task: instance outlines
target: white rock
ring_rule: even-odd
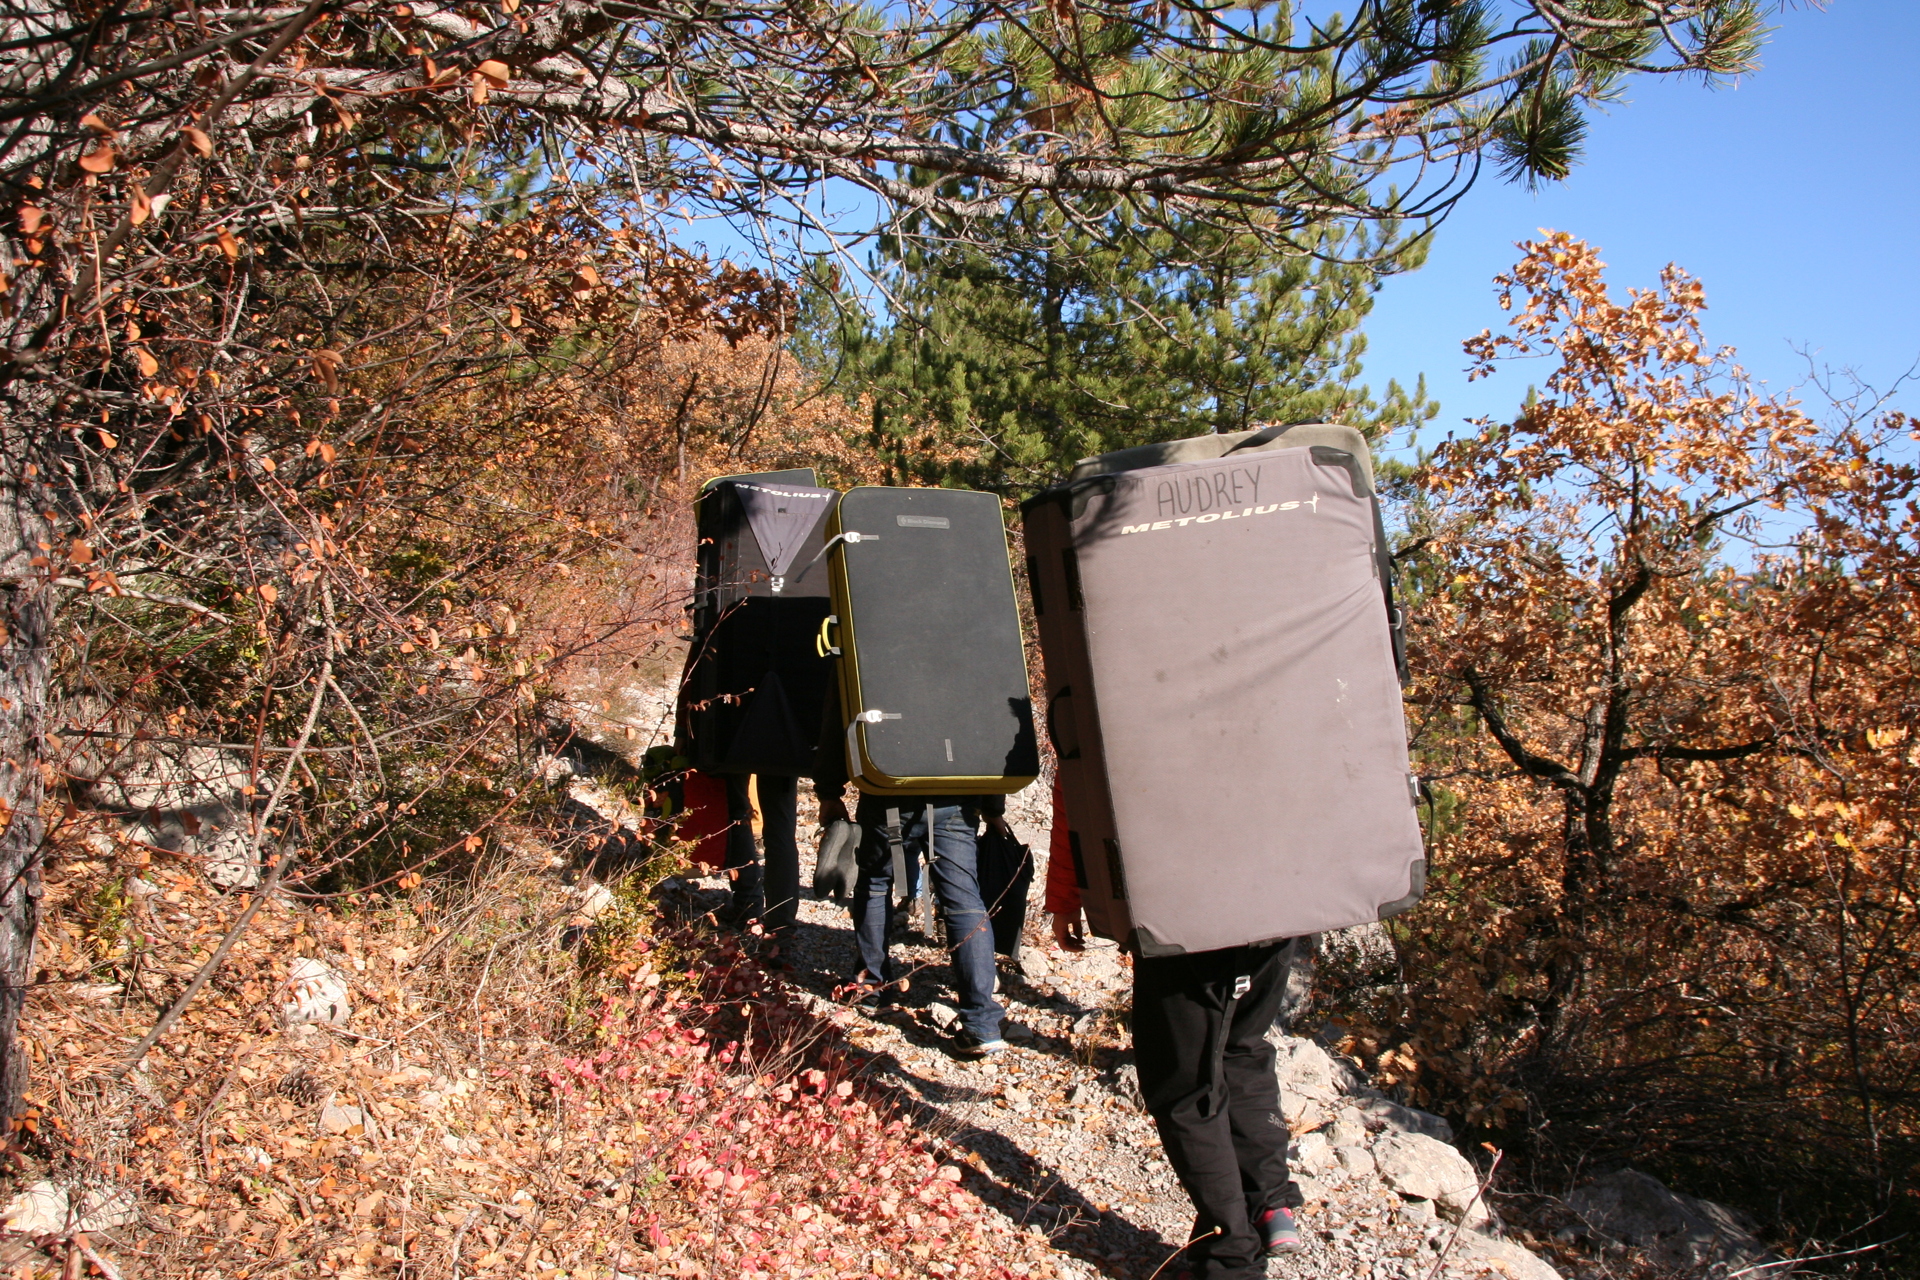
[[[1480,1195],[1478,1174],[1470,1162],[1456,1148],[1424,1135],[1389,1132],[1376,1141],[1372,1150],[1384,1182],[1403,1196],[1434,1201],[1443,1214],[1472,1227],[1490,1221],[1491,1215]]]
[[[8,1229],[28,1236],[65,1235],[68,1231],[93,1232],[110,1230],[137,1220],[140,1212],[137,1197],[125,1189],[91,1188],[72,1193],[49,1180],[41,1180],[17,1195],[0,1214]]]
[[[1293,1144],[1293,1159],[1299,1167],[1311,1171],[1322,1169],[1334,1156],[1324,1132],[1310,1132],[1300,1136]]]
[[[1336,1149],[1336,1154],[1342,1168],[1352,1176],[1365,1176],[1376,1172],[1376,1162],[1374,1156],[1363,1148],[1355,1146],[1341,1146]]]
[[[1777,1260],[1735,1212],[1722,1205],[1673,1192],[1653,1177],[1628,1168],[1575,1189],[1569,1196],[1566,1205],[1596,1231],[1646,1250],[1657,1265],[1677,1270],[1736,1269]]]
[[[1449,1256],[1467,1262],[1476,1262],[1510,1280],[1561,1280],[1560,1273],[1545,1261],[1514,1242],[1496,1238],[1473,1230],[1462,1230]]]
[[[290,998],[282,1007],[284,1023],[289,1027],[311,1024],[335,1026],[344,1026],[352,1017],[348,985],[344,974],[317,958],[301,956],[294,958],[289,967],[288,979]]]
[[[1335,1147],[1364,1147],[1367,1143],[1367,1129],[1352,1109],[1348,1108],[1338,1115],[1328,1130],[1328,1140]]]
[[[930,1004],[927,1009],[929,1017],[937,1027],[943,1030],[950,1030],[958,1021],[958,1012],[953,1007],[937,1001]]]
[[[1402,1105],[1380,1096],[1360,1100],[1359,1108],[1371,1128],[1423,1135],[1451,1145],[1454,1135],[1450,1123],[1442,1117]]]
[[[329,1102],[322,1108],[318,1123],[323,1132],[334,1135],[347,1135],[358,1129],[363,1133],[372,1128],[364,1112],[358,1106],[343,1106]]]
[[[604,885],[590,879],[581,882],[574,890],[574,910],[590,920],[596,919],[616,902],[615,894]]]
[[[1319,1099],[1332,1100],[1337,1094],[1333,1076],[1333,1064],[1327,1052],[1312,1041],[1295,1037],[1285,1037],[1276,1047],[1276,1071],[1283,1091],[1290,1091]]]
[[[1022,974],[1030,981],[1036,981],[1046,978],[1051,974],[1052,966],[1044,951],[1036,947],[1022,947],[1018,966]]]

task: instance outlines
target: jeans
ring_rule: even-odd
[[[725,775],[729,823],[725,869],[731,874],[733,905],[741,920],[760,918],[767,928],[785,928],[795,924],[799,891],[799,854],[796,830],[797,779],[789,776],[754,775],[762,820],[762,844],[764,848],[764,875],[752,831],[752,806],[748,793],[748,775]]]
[[[852,910],[854,928],[863,967],[875,977],[890,978],[887,940],[893,923],[893,866],[887,831],[887,810],[898,808],[907,863],[912,869],[926,848],[928,806],[933,804],[934,826],[933,888],[946,926],[952,960],[953,985],[960,1004],[960,1020],[968,1032],[981,1041],[999,1039],[1003,1011],[994,999],[995,959],[993,932],[978,886],[976,847],[978,811],[949,797],[925,798],[863,796],[856,815],[862,832]]]

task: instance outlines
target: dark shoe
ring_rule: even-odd
[[[971,1059],[983,1059],[1006,1052],[1009,1047],[1007,1040],[997,1037],[982,1040],[963,1028],[956,1032],[952,1040],[956,1056]]]
[[[1268,1257],[1299,1253],[1304,1247],[1292,1209],[1285,1206],[1266,1210],[1256,1218],[1255,1224],[1262,1236]]]
[[[838,996],[852,1006],[868,1013],[877,1013],[892,1007],[900,1001],[899,983],[883,982],[863,969],[853,980],[840,989]]]

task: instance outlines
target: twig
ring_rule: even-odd
[[[451,1280],[460,1280],[460,1253],[466,1234],[481,1212],[477,1207],[470,1210],[453,1236],[450,1247]]]
[[[235,620],[225,614],[194,601],[180,597],[152,593],[116,585],[107,594],[186,609],[229,625]],[[78,579],[63,577],[50,580],[53,586],[90,592],[92,588],[88,583]]]
[[[124,1062],[109,1077],[120,1081],[139,1064],[146,1054],[184,1012],[221,964],[261,908],[271,897],[295,856],[284,850],[275,860],[251,901],[173,1005],[161,1017]],[[287,791],[290,775],[315,730],[319,713],[330,684],[333,664],[330,657],[323,666],[302,732],[290,754],[275,789],[255,827],[249,847],[248,862],[257,860],[261,839]]]
[[[1861,1254],[1882,1248],[1904,1237],[1897,1237],[1852,1249],[1809,1256],[1798,1257],[1756,1264],[1728,1273],[1726,1280],[1737,1280],[1741,1277],[1783,1267],[1797,1267],[1806,1263],[1829,1260]]]
[[[1168,1256],[1150,1276],[1148,1280],[1156,1280],[1165,1269],[1169,1265],[1182,1253],[1196,1244],[1221,1233],[1221,1229],[1217,1226],[1204,1234],[1191,1239]]]
[[[1477,1188],[1474,1196],[1462,1211],[1460,1221],[1455,1224],[1454,1229],[1433,1266],[1427,1274],[1426,1280],[1435,1280],[1464,1229],[1466,1220],[1475,1205],[1480,1203],[1493,1178],[1504,1153],[1488,1145],[1488,1149],[1494,1151],[1494,1159]]]

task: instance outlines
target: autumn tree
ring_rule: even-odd
[[[1609,1158],[1682,1170],[1689,1188],[1766,1206],[1769,1188],[1796,1187],[1798,1227],[1868,1199],[1895,1208],[1891,1180],[1916,1151],[1914,946],[1920,925],[1911,897],[1915,790],[1906,718],[1913,708],[1914,474],[1887,446],[1912,428],[1898,416],[1820,426],[1791,402],[1764,394],[1702,333],[1703,288],[1673,267],[1657,289],[1611,294],[1593,248],[1557,233],[1523,246],[1526,256],[1500,283],[1511,326],[1467,343],[1482,375],[1503,359],[1546,358],[1552,370],[1515,417],[1445,441],[1418,473],[1405,558],[1419,597],[1415,621],[1417,752],[1437,794],[1429,819],[1435,875],[1429,901],[1404,923],[1409,996],[1376,1005],[1369,1048],[1410,1094],[1532,1151],[1553,1171]],[[1822,1193],[1805,1192],[1811,1165],[1827,1175]]]

